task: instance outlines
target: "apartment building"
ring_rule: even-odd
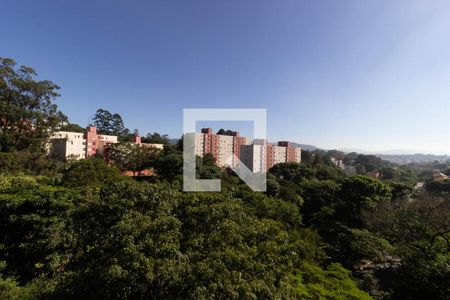
[[[63,160],[73,159],[77,160],[86,158],[86,154],[85,150],[86,144],[86,139],[84,139],[83,133],[60,131],[53,133],[50,139],[50,142],[47,148],[49,155],[56,159]]]
[[[254,173],[265,173],[267,170],[267,156],[266,152],[267,150],[267,146],[262,144],[253,144],[249,145],[240,145],[240,159],[244,165],[248,168]]]
[[[90,125],[87,129],[84,136],[86,140],[86,157],[89,157],[93,155],[98,154],[103,155],[106,148],[108,144],[113,144],[118,142],[118,137],[110,135],[105,135],[97,133],[97,127]]]
[[[59,131],[54,133],[51,137],[48,147],[48,153],[53,157],[60,160],[75,159],[81,159],[90,157],[96,154],[100,154],[106,158],[108,146],[112,144],[118,143],[118,136],[99,134],[95,126],[89,125],[84,133]],[[132,143],[140,146],[141,147],[163,149],[163,144],[142,143],[140,136],[136,134],[132,139]]]
[[[231,132],[227,134],[214,134],[211,128],[203,128],[200,133],[195,133],[195,154],[201,157],[208,153],[212,154],[216,160],[216,164],[221,167],[234,166],[238,163],[235,158],[240,156],[241,145],[247,145],[251,144],[252,140],[248,138],[240,136],[239,132]]]
[[[291,142],[281,141],[276,145],[269,144],[265,139],[257,139],[253,140],[249,138],[240,136],[239,132],[229,132],[226,134],[214,134],[211,128],[203,128],[200,133],[195,133],[195,154],[202,157],[207,153],[211,153],[216,160],[216,164],[221,167],[233,166],[237,166],[237,161],[234,156],[239,158],[247,167],[255,173],[260,172],[265,172],[275,164],[287,162],[301,162],[301,148],[293,146]]]
[[[267,146],[267,170],[279,163],[294,162],[301,163],[301,147],[294,147],[291,142],[283,141],[279,141],[277,145],[273,145],[269,144]]]

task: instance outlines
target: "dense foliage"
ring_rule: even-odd
[[[217,168],[213,156],[197,157],[197,177],[202,178],[221,178],[223,191],[215,193],[182,193],[182,142],[173,146],[166,144],[163,151],[151,151],[124,143],[115,144],[110,150],[108,163],[98,158],[63,163],[54,161],[44,155],[37,145],[45,141],[45,135],[35,136],[17,127],[3,127],[3,141],[0,158],[0,299],[387,299],[428,299],[447,300],[450,293],[450,200],[445,180],[433,184],[429,169],[395,166],[373,157],[337,152],[304,152],[304,162],[275,165],[269,172],[266,193],[254,193],[231,171]],[[102,132],[128,134],[119,118],[105,111],[97,111]],[[350,176],[332,163],[331,157],[344,160],[358,169],[358,175]],[[138,171],[144,168],[153,168],[155,176],[122,177],[121,170]],[[51,124],[35,122],[34,126],[51,134]],[[414,189],[416,181],[427,180],[427,189]],[[364,174],[373,170],[382,174],[378,180]],[[10,76],[14,65],[9,61],[2,61],[11,70],[2,76]],[[28,75],[17,80],[36,86]],[[167,138],[150,133],[149,139]],[[0,99],[9,99],[3,88]],[[33,116],[24,105],[24,116]],[[14,115],[13,110],[1,111],[7,115]],[[50,100],[52,92],[44,89],[48,94],[45,99]],[[25,68],[20,74],[32,71]]]
[[[346,271],[340,267],[333,267],[334,272],[342,273],[339,278],[328,278],[317,264],[323,262],[324,256],[317,234],[301,227],[301,217],[298,206],[285,201],[250,192],[242,187],[239,191],[214,194],[183,194],[165,184],[149,184],[117,179],[113,168],[109,176],[104,176],[104,182],[92,185],[87,194],[84,181],[77,187],[68,177],[73,176],[78,179],[77,171],[88,168],[83,161],[78,168],[72,167],[66,173],[62,183],[70,188],[48,184],[48,177],[1,176],[1,195],[0,199],[1,237],[2,285],[6,286],[3,297],[14,291],[17,298],[51,298],[172,299],[194,299],[291,298],[305,294],[315,294],[318,285],[326,294],[339,294],[354,293],[364,299],[369,296],[358,290]],[[300,280],[306,271],[312,277],[316,272],[325,278]],[[345,290],[349,284],[354,292]],[[310,269],[304,267],[306,262]]]
[[[18,66],[14,60],[0,57],[0,152],[8,152],[14,150],[32,149],[36,151],[40,150],[53,129],[65,119],[65,116],[57,110],[57,106],[53,102],[59,95],[56,91],[60,88],[51,81],[45,80],[38,81],[32,78],[38,74],[31,68],[24,66]]]

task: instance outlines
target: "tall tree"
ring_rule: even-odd
[[[116,113],[115,112],[112,116],[112,122],[111,126],[112,134],[119,136],[125,136],[129,134],[129,130],[126,128],[125,128],[123,120],[120,114]]]
[[[102,134],[115,135],[123,137],[129,134],[129,130],[124,125],[123,119],[120,114],[116,113],[113,114],[107,110],[102,109],[98,109],[94,115],[93,124],[97,127],[97,131]]]
[[[53,82],[46,80],[39,81],[34,79],[37,74],[32,68],[24,66],[18,66],[14,60],[6,58],[0,58],[0,152],[7,152],[14,150],[32,149],[33,150],[42,149],[46,141],[52,132],[61,122],[65,118],[63,114],[58,111],[56,106],[53,102],[59,95],[56,91],[60,88]]]
[[[103,109],[98,109],[95,114],[94,118],[93,119],[93,124],[97,127],[97,131],[100,133],[105,134],[111,134],[112,132],[112,124],[113,118],[112,114],[108,111]]]

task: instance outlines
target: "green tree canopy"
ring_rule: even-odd
[[[166,134],[160,134],[156,132],[152,133],[149,133],[144,137],[142,139],[143,142],[148,143],[167,144],[169,143],[169,136]]]
[[[107,110],[103,109],[98,109],[95,114],[93,120],[93,124],[97,127],[97,131],[102,134],[112,135],[116,135],[120,137],[124,137],[129,134],[129,130],[124,125],[121,115],[117,113],[112,113]]]
[[[53,102],[59,95],[56,91],[60,88],[51,81],[45,80],[39,81],[33,78],[38,74],[32,68],[24,66],[18,66],[14,60],[6,58],[0,58],[0,152],[6,152],[16,150],[31,149],[35,151],[43,148],[48,138],[65,117],[57,110],[57,106]]]
[[[61,181],[62,185],[68,187],[93,187],[111,183],[117,181],[124,180],[125,178],[121,176],[119,171],[116,167],[107,165],[104,160],[96,158],[89,159],[72,162],[64,172]]]

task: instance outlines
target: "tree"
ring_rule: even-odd
[[[338,220],[352,227],[360,227],[364,226],[364,213],[375,209],[377,205],[390,202],[391,198],[391,188],[379,181],[368,177],[358,175],[348,178],[343,183],[339,195],[339,203],[336,208],[336,216]]]
[[[282,199],[290,202],[300,207],[303,203],[303,200],[294,187],[289,185],[282,185],[280,188],[279,192],[278,197]]]
[[[154,162],[153,166],[159,176],[165,179],[173,180],[174,179],[182,174],[183,162],[182,153],[171,148],[165,148],[157,157]]]
[[[450,294],[450,256],[449,252],[436,254],[434,253],[425,255],[421,252],[416,252],[402,261],[402,263],[398,271],[395,275],[394,282],[394,286],[393,299],[404,299],[419,300],[424,299],[447,300]]]
[[[202,162],[203,160],[203,166],[215,166],[216,164],[216,160],[213,154],[209,153],[206,153],[203,157]]]
[[[425,253],[435,246],[443,252],[450,252],[450,213],[450,202],[445,198],[424,194],[412,201],[404,201],[400,202],[395,205],[384,205],[379,207],[367,215],[366,219],[371,229],[376,232],[384,236],[397,246],[401,246],[406,253],[409,249],[419,250]]]
[[[76,161],[70,164],[68,168],[64,171],[61,182],[63,186],[70,187],[93,187],[118,181],[124,180],[125,178],[121,176],[119,171],[116,167],[112,166],[108,166],[102,159],[92,158],[91,159]]]
[[[350,271],[343,268],[340,264],[334,263],[328,266],[326,270],[322,270],[321,268],[310,263],[304,263],[300,273],[293,278],[296,283],[296,299],[333,299],[342,300],[346,299],[363,300],[368,300],[372,299],[368,294],[360,290],[352,279]]]
[[[21,300],[34,299],[31,295],[30,290],[28,287],[21,287],[17,281],[14,277],[8,277],[2,276],[1,272],[0,274],[0,299],[9,300]],[[2,271],[0,267],[0,272]]]
[[[125,136],[129,134],[129,131],[126,127],[125,129],[124,123],[121,116],[119,114],[115,113],[112,115],[112,119],[111,130],[113,135],[121,136]]]
[[[186,290],[183,299],[207,299],[214,295],[219,298],[228,299],[272,299],[289,298],[290,294],[288,283],[288,272],[291,261],[289,255],[288,236],[280,223],[269,219],[260,219],[245,210],[241,199],[231,199],[225,195],[207,193],[203,194],[186,194],[179,210],[179,219],[183,220],[181,246],[182,251],[186,254],[190,263],[190,267],[184,278]]]
[[[136,152],[137,146],[130,143],[122,142],[120,143],[112,144],[108,146],[107,152],[107,156],[108,160],[120,170],[123,171],[129,170]]]
[[[112,115],[109,111],[102,109],[98,109],[95,114],[94,118],[93,119],[93,123],[96,127],[98,132],[102,134],[111,134],[112,132]]]
[[[116,135],[120,137],[123,137],[129,134],[129,129],[125,128],[124,123],[120,114],[115,113],[113,114],[107,110],[102,109],[98,109],[95,114],[93,121],[94,125],[97,127],[97,131],[102,134],[112,135]]]
[[[225,130],[222,128],[216,133],[219,135],[233,135],[234,133],[234,131],[227,129],[229,130]]]
[[[17,151],[6,153],[0,153],[0,172],[4,173],[15,174],[20,174],[22,173],[38,175],[55,175],[63,164],[62,162],[49,159],[44,153],[31,151],[24,151]]]
[[[447,300],[450,292],[450,222],[450,203],[448,198],[435,197],[423,193],[413,201],[402,201],[392,205],[380,206],[366,217],[370,230],[387,239],[396,249],[396,253],[400,256],[401,264],[393,277],[393,299],[427,299]]]
[[[0,185],[2,189],[2,200],[0,206],[0,238],[1,242],[0,255],[0,261],[6,262],[6,267],[1,272],[8,276],[18,275],[21,282],[28,282],[43,274],[56,272],[68,260],[67,252],[73,237],[66,226],[70,221],[69,217],[74,201],[79,200],[78,193],[62,187],[49,186],[39,183],[36,178],[27,176],[19,176],[17,177],[0,177]]]
[[[320,180],[332,180],[336,182],[340,182],[344,179],[345,175],[342,170],[334,166],[333,166],[320,165],[316,166],[316,172],[315,177]]]
[[[323,214],[326,210],[334,210],[336,203],[336,196],[341,187],[338,184],[330,180],[324,180],[320,181],[316,180],[310,180],[303,182],[299,185],[300,189],[300,194],[304,201],[301,211],[302,212],[305,224],[309,225],[313,223],[318,226],[322,220]]]
[[[68,131],[73,132],[84,133],[86,129],[77,124],[71,123],[69,123],[64,125],[59,129],[62,131]]]
[[[360,154],[355,158],[354,163],[361,173],[370,172],[376,171],[381,169],[390,167],[392,165],[390,162],[382,160],[381,158],[377,157],[374,155],[364,155]]]
[[[276,197],[279,195],[280,189],[281,188],[279,183],[276,180],[268,178],[267,181],[267,190],[266,194],[269,196]]]
[[[149,148],[138,145],[125,142],[120,143],[112,144],[108,146],[107,154],[109,161],[117,167],[122,171],[132,171],[135,173],[149,168],[156,156],[157,149],[153,148]]]
[[[253,192],[238,180],[227,180],[234,185],[222,193],[183,193],[172,188],[173,182],[151,184],[120,176],[117,168],[109,166],[102,160],[90,159],[74,162],[65,170],[61,182],[53,182],[34,177],[0,177],[0,296],[26,299],[29,294],[38,299],[211,299],[319,299],[323,297],[330,299],[366,299],[346,270],[336,263],[324,269],[318,267],[327,261],[322,240],[315,230],[303,226],[300,212],[301,206],[296,190],[302,190],[292,181],[282,181],[281,185],[270,174],[270,179],[280,186],[280,194],[284,199]],[[182,170],[181,153],[173,147],[167,147],[156,160],[163,179],[174,180]],[[378,240],[363,230],[354,233],[362,237],[355,247],[378,244]],[[294,172],[293,179],[299,179],[298,174]],[[9,290],[3,294],[2,287]]]
[[[312,164],[314,166],[322,165],[324,164],[324,160],[322,156],[317,154],[315,154],[314,157]]]
[[[301,154],[301,159],[302,163],[308,164],[310,165],[312,164],[314,159],[314,155],[309,151],[305,150],[302,149]]]
[[[77,242],[74,246],[73,253],[80,253],[73,256],[70,265],[66,267],[66,274],[52,297],[60,299],[76,299],[80,298],[91,299],[162,299],[177,298],[183,287],[183,269],[188,270],[186,257],[180,250],[180,229],[181,223],[173,212],[178,196],[173,194],[166,186],[153,186],[129,181],[103,187],[97,195],[76,208],[72,215],[73,229],[77,237]]]
[[[432,181],[427,184],[426,187],[429,192],[432,192],[438,194],[446,194],[450,193],[450,180],[445,180],[441,182],[439,181]]]
[[[392,189],[392,199],[398,201],[398,200],[402,200],[409,199],[412,195],[414,191],[414,187],[410,185],[401,183],[394,182],[390,182],[389,184]]]
[[[56,91],[60,88],[51,81],[46,80],[38,81],[32,78],[38,74],[31,68],[24,66],[17,67],[15,60],[5,58],[0,58],[0,152],[7,152],[17,150],[29,149],[33,151],[42,150],[48,138],[64,117],[57,109],[57,107],[53,102],[59,95]]]
[[[284,180],[288,181],[297,182],[304,179],[311,179],[315,177],[315,170],[295,162],[291,162],[289,163],[282,163],[274,165],[269,171],[270,174],[274,175],[277,180]]]
[[[396,179],[398,175],[396,170],[393,168],[384,168],[380,170],[381,174],[381,178],[384,180],[392,180]]]
[[[148,133],[142,140],[143,142],[148,143],[167,144],[169,143],[169,137],[166,133],[162,135],[156,132],[152,133]]]
[[[222,170],[215,164],[215,158],[210,154],[206,154],[206,155],[202,157],[196,156],[196,177],[200,179],[216,179],[221,178],[222,174]]]

